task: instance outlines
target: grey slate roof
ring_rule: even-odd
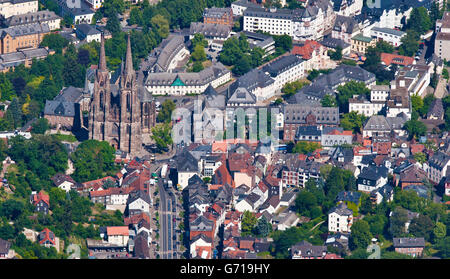
[[[264,66],[263,69],[264,71],[269,73],[271,77],[275,77],[277,76],[281,73],[299,64],[303,61],[302,59],[295,55],[286,55],[288,56],[283,56],[280,58]]]
[[[425,241],[423,237],[419,237],[421,238],[393,238],[393,244],[395,248],[401,248],[420,247],[425,247]]]
[[[347,43],[342,40],[330,37],[329,35],[328,37],[324,37],[319,43],[328,48],[337,48],[339,45],[343,50],[351,45]]]
[[[347,201],[355,203],[357,205],[359,204],[361,196],[361,192],[349,191],[343,191],[339,192],[336,199],[338,202],[341,201]]]
[[[442,170],[443,168],[447,163],[450,159],[450,155],[444,153],[440,151],[438,151],[431,157],[429,161],[429,165],[437,169]]]
[[[359,180],[364,179],[368,180],[375,181],[382,177],[387,177],[388,173],[388,169],[384,166],[379,166],[379,167],[371,165],[371,166],[363,168],[361,171],[361,172],[358,177],[358,183],[359,181]]]
[[[247,0],[239,0],[232,2],[232,4],[237,5],[243,7],[251,8],[250,7],[256,8],[260,8],[260,6]]]
[[[1,29],[0,28],[0,33],[3,38],[4,34],[8,34],[12,37],[14,38],[18,36],[24,36],[43,33],[49,33],[50,31],[49,27],[47,23],[40,24],[38,23],[33,23],[35,24],[26,25],[14,26]]]
[[[127,204],[130,204],[139,199],[141,199],[145,201],[146,203],[150,205],[150,203],[151,203],[149,194],[142,191],[138,191],[136,192],[131,192],[129,195],[127,202]]]
[[[371,116],[364,126],[363,130],[380,131],[387,131],[392,129],[387,121],[385,116],[379,115],[375,115]]]
[[[45,105],[44,112],[45,115],[54,115],[70,117],[74,117],[75,115],[75,108],[74,103],[70,102],[66,102],[56,101],[47,100]]]
[[[326,254],[327,250],[327,246],[316,246],[304,240],[304,241],[298,243],[291,247],[291,256],[292,256],[299,253],[303,257],[322,257]]]
[[[199,34],[203,34],[206,38],[211,37],[219,37],[225,39],[230,35],[231,31],[231,26],[219,24],[207,24],[200,22],[192,22],[190,26],[190,35]]]
[[[191,73],[185,72],[179,73],[175,73],[159,72],[149,73],[145,84],[149,86],[171,86],[175,80],[179,79],[183,83],[188,86],[201,86],[211,82],[216,79],[228,73],[229,71],[222,63],[218,62],[207,68],[197,73]]]
[[[343,16],[339,15],[336,15],[336,18],[333,30],[339,32],[343,32],[343,27],[345,27],[345,32],[351,34],[358,31],[359,29],[358,24],[354,18],[352,17]]]
[[[307,106],[300,104],[285,104],[282,109],[283,109],[284,118],[285,124],[306,124],[306,117],[310,114],[316,115],[316,124],[339,124],[339,108],[335,107],[315,107]]]
[[[265,87],[275,82],[270,76],[263,71],[258,69],[253,69],[237,79],[233,84],[229,86],[227,90],[229,99],[233,95],[236,89],[240,87],[247,89],[248,91],[252,91],[258,87]]]
[[[4,240],[0,238],[0,254],[8,254],[9,250],[11,246],[11,243],[8,241]]]
[[[437,119],[442,119],[444,115],[444,109],[442,101],[442,99],[438,98],[437,98],[433,100],[432,104],[431,104],[427,114],[427,118],[429,118],[432,116],[439,118]]]
[[[350,209],[346,207],[348,206],[344,203],[339,203],[339,204],[331,209],[328,214],[335,213],[336,213],[341,216],[348,216],[353,215],[353,211]]]
[[[80,101],[82,97],[83,91],[83,89],[82,88],[78,88],[71,86],[70,86],[61,90],[61,93],[57,95],[54,99],[54,101],[69,102],[76,103]]]
[[[297,129],[295,138],[298,139],[302,136],[316,136],[320,137],[322,133],[318,126],[301,126],[297,128]]]
[[[101,34],[101,32],[93,26],[89,24],[79,24],[75,26],[77,31],[78,32],[82,32],[80,33],[84,36],[92,35]]]
[[[177,156],[177,168],[178,172],[197,172],[198,170],[198,162],[196,158],[189,152],[185,149],[181,154]]]
[[[372,30],[376,31],[393,35],[397,36],[401,36],[407,33],[405,33],[405,32],[393,29],[387,28],[373,27]]]
[[[52,11],[46,10],[42,10],[44,11],[38,11],[33,13],[29,13],[17,15],[14,15],[6,19],[5,18],[4,24],[9,27],[13,26],[29,24],[33,23],[37,23],[54,20],[58,19],[62,19]]]

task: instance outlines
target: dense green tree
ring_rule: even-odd
[[[160,151],[166,151],[169,146],[173,143],[171,131],[171,127],[168,123],[163,123],[152,128],[152,133],[151,138],[155,141],[157,149]]]
[[[409,232],[415,236],[416,237],[423,237],[428,241],[429,241],[434,228],[434,223],[428,216],[421,214],[416,218],[412,219],[411,222],[409,226]]]
[[[394,251],[382,251],[381,255],[381,259],[413,259],[413,257],[406,254],[399,253]]]
[[[390,219],[390,224],[389,231],[391,236],[394,237],[402,237],[406,234],[405,228],[405,224],[408,220],[408,215],[406,210],[400,207],[396,207],[398,208],[395,208]]]
[[[167,19],[163,16],[159,14],[158,14],[153,17],[152,16],[151,23],[152,25],[155,29],[157,33],[161,38],[165,38],[168,36],[169,32],[169,23]]]
[[[447,230],[445,224],[441,223],[442,222],[437,222],[435,227],[433,230],[433,237],[435,241],[436,242],[444,238],[447,234]]]
[[[370,96],[370,91],[363,82],[350,81],[343,85],[338,86],[337,91],[338,91],[337,98],[337,102],[339,106],[339,110],[343,112],[348,112],[348,100],[354,96],[352,95],[363,95],[367,97]]]
[[[352,111],[352,112],[344,114],[342,119],[341,121],[341,125],[344,129],[345,130],[351,130],[355,133],[361,132],[364,121],[367,119],[364,115],[360,114],[359,115],[356,111]]]
[[[0,206],[0,215],[5,217],[9,220],[16,220],[25,210],[25,205],[22,201],[11,199],[7,199],[7,200],[1,203]]]
[[[293,153],[297,153],[306,154],[310,153],[320,148],[320,144],[318,143],[312,142],[300,141],[298,142],[297,142],[292,150]]]
[[[334,96],[327,94],[326,94],[324,98],[321,101],[322,108],[323,107],[335,107],[339,106],[337,104],[336,98]]]
[[[341,60],[342,58],[342,47],[338,46],[337,46],[335,51],[330,50],[329,49],[328,54],[332,60]]]
[[[367,259],[369,255],[369,254],[366,250],[366,248],[360,248],[353,251],[352,251],[351,255],[345,257],[345,259]]]
[[[1,73],[0,74],[0,99],[3,100],[11,100],[14,94],[14,90],[13,85],[9,79],[7,78],[5,74]]]
[[[201,62],[206,60],[206,54],[203,45],[199,44],[197,44],[194,48],[194,50],[191,55],[191,57],[193,61],[197,61]]]
[[[295,201],[295,205],[298,212],[304,216],[310,217],[310,210],[313,208],[318,205],[317,200],[313,193],[303,190],[297,196]]]
[[[349,248],[353,250],[367,248],[367,246],[371,243],[372,235],[370,231],[370,228],[369,224],[364,220],[362,219],[357,221],[352,225],[351,230],[351,234],[349,240]]]
[[[105,177],[108,173],[117,169],[114,160],[115,149],[107,141],[88,140],[81,143],[76,150],[71,156],[75,169],[75,171],[72,176],[77,182],[83,182],[100,178]]]
[[[254,229],[254,234],[259,237],[267,237],[272,230],[272,226],[263,215],[258,221]]]
[[[108,17],[106,25],[106,29],[112,33],[114,35],[121,31],[121,28],[119,19],[116,13],[113,13]]]
[[[170,99],[167,99],[162,103],[160,112],[158,113],[156,121],[157,120],[158,122],[171,123],[172,113],[176,107],[175,103]]]
[[[416,31],[408,30],[406,36],[402,37],[401,40],[402,43],[399,48],[399,53],[400,55],[409,56],[414,56],[414,54],[418,51],[419,47],[419,41],[418,43],[419,38],[419,34]]]
[[[52,33],[44,35],[42,42],[41,41],[40,46],[45,47],[47,47],[54,50],[59,53],[62,53],[63,48],[67,47],[69,43],[69,41],[68,40],[57,33]]]
[[[425,135],[425,134],[427,130],[426,126],[423,122],[416,120],[411,119],[404,124],[404,130],[405,128],[409,135],[409,139],[416,138]]]
[[[413,8],[413,9],[409,18],[407,22],[407,28],[410,29],[414,30],[416,32],[420,35],[424,34],[427,31],[432,28],[433,24],[428,13],[428,10],[424,7],[419,7],[417,8]]]
[[[44,134],[49,128],[49,123],[47,119],[45,118],[40,118],[32,125],[32,129],[31,132],[33,133],[40,134]]]
[[[252,234],[252,232],[259,221],[257,219],[252,212],[248,211],[244,211],[243,217],[241,223],[241,228],[242,236],[247,236]]]

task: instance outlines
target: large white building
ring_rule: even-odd
[[[244,11],[244,18],[243,29],[246,31],[255,32],[259,30],[274,35],[289,35],[295,40],[317,40],[323,37],[325,32],[331,30],[336,16],[329,1],[325,0],[310,1],[304,9],[297,9],[293,10],[272,8],[268,9],[260,8],[249,8]]]
[[[377,38],[377,40],[382,40],[389,43],[395,47],[399,47],[402,43],[401,40],[406,34],[405,32],[393,29],[387,28],[373,27],[371,31],[371,36]]]
[[[19,15],[29,13],[33,13],[38,11],[38,1],[36,0],[5,0],[0,2],[0,15],[5,18],[8,18],[15,15]]]
[[[335,207],[331,209],[328,215],[328,231],[331,232],[351,232],[351,227],[353,223],[353,214],[352,210],[348,209],[345,203],[341,203]]]
[[[104,1],[105,0],[84,0],[89,6],[95,10],[99,9],[102,5]]]
[[[185,72],[179,73],[157,72],[153,73],[149,73],[145,84],[148,91],[154,95],[176,95],[180,96],[188,94],[200,94],[204,92],[209,85],[215,88],[227,82],[231,79],[231,72],[222,64],[219,62],[197,73],[189,73]]]
[[[354,16],[360,14],[363,6],[363,0],[334,0],[334,9],[336,13],[336,14],[344,16]],[[339,2],[341,3],[339,5],[338,1]]]
[[[373,85],[371,88],[371,92],[370,101],[363,97],[355,96],[349,100],[349,111],[355,111],[359,114],[370,117],[370,116],[378,114],[384,107],[389,96],[390,88],[386,85]]]

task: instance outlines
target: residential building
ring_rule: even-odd
[[[294,259],[323,259],[327,254],[327,247],[325,246],[316,246],[306,241],[302,241],[302,242],[296,244],[290,248],[291,258]]]
[[[270,75],[274,80],[274,89],[277,91],[281,91],[282,87],[286,84],[300,79],[305,76],[304,60],[294,55],[287,55],[276,59],[265,65],[262,70]]]
[[[74,180],[68,175],[60,173],[53,176],[51,179],[56,187],[65,191],[66,193],[73,189],[76,189],[77,187],[77,182]]]
[[[104,1],[105,0],[83,0],[87,2],[91,8],[95,10],[99,9],[102,5]]]
[[[11,242],[4,240],[0,238],[0,259],[8,259],[12,258],[12,257],[14,253],[12,249],[11,251]]]
[[[450,165],[450,155],[447,154],[441,151],[437,151],[428,161],[429,166],[427,170],[427,174],[429,179],[434,183],[437,184],[441,182],[441,179],[446,177],[446,174],[448,174],[448,170]]]
[[[283,139],[286,141],[294,141],[296,133],[299,127],[304,126],[312,126],[316,125],[325,126],[339,126],[339,109],[336,107],[325,107],[315,106],[313,107],[300,104],[283,104],[282,111],[284,116]]]
[[[78,7],[74,7],[64,0],[57,0],[57,3],[61,10],[61,15],[62,17],[69,16],[71,17],[75,25],[76,24],[81,24],[83,23],[90,24],[92,23],[95,12],[93,9],[91,9],[90,5],[84,1],[80,1],[80,6]]]
[[[181,154],[179,156],[179,160],[177,161],[178,183],[182,188],[183,189],[187,187],[191,178],[199,173],[199,164],[195,157],[188,151],[186,150]]]
[[[353,132],[351,131],[344,131],[342,128],[324,127],[322,131],[322,135],[321,146],[326,147],[330,147],[338,145],[348,144],[352,144],[353,138]]]
[[[291,211],[287,211],[289,212],[283,212],[279,214],[272,218],[272,223],[276,228],[278,230],[283,231],[292,227],[296,227],[300,220],[296,213]]]
[[[100,42],[101,40],[101,32],[93,26],[89,24],[77,24],[76,27],[75,31],[77,35],[80,40],[84,40],[88,43],[93,41]]]
[[[234,16],[242,16],[244,12],[247,8],[260,8],[261,6],[254,3],[250,1],[246,0],[238,0],[236,1],[231,3],[232,12]]]
[[[351,232],[351,228],[353,221],[353,211],[346,207],[348,206],[344,203],[339,203],[339,204],[331,209],[328,214],[328,231],[331,232],[342,232],[347,233]]]
[[[55,53],[54,51],[47,48],[39,48],[35,49],[25,49],[19,50],[15,52],[0,54],[0,72],[7,72],[22,64],[26,67],[31,67],[33,60],[38,60],[45,59],[47,56]]]
[[[113,244],[122,247],[127,247],[129,238],[129,231],[128,226],[109,226],[107,227],[106,228],[106,234],[107,240],[109,244]]]
[[[36,24],[47,24],[51,32],[60,28],[61,17],[55,14],[53,11],[44,10],[42,11],[30,12],[23,14],[14,15],[10,17],[6,18],[2,18],[2,25],[5,27],[9,27]]]
[[[391,128],[385,116],[379,115],[372,115],[364,125],[363,128],[363,136],[364,138],[369,137],[383,137],[388,136],[391,132]]]
[[[399,47],[402,43],[401,40],[405,35],[406,37],[406,32],[401,31],[394,29],[387,28],[373,27],[371,30],[371,36],[376,38],[377,40],[381,40],[389,43],[395,47]]]
[[[382,166],[379,167],[371,165],[371,166],[363,168],[360,173],[357,180],[358,190],[365,192],[370,192],[383,186],[387,183],[388,179],[388,171],[386,167]]]
[[[128,197],[127,203],[128,209],[129,212],[134,210],[135,211],[150,212],[150,207],[152,204],[149,194],[142,191],[138,191],[136,192],[132,192]]]
[[[29,13],[33,13],[38,11],[38,1],[36,0],[5,0],[0,3],[0,13],[3,18],[8,18],[15,15],[19,15]]]
[[[349,112],[355,111],[356,112],[365,116],[369,117],[375,115],[377,115],[385,106],[385,101],[371,101],[367,100],[365,96],[361,95],[354,95],[353,98],[348,99],[349,105]]]
[[[320,143],[322,138],[322,130],[317,126],[301,126],[297,128],[297,129],[295,137],[295,141],[304,141]]]
[[[330,50],[335,51],[339,46],[342,50],[342,54],[346,56],[350,55],[351,51],[351,41],[350,39],[350,43],[346,43],[346,42],[340,39],[333,38],[330,36],[326,36],[328,37],[324,37],[321,41],[318,42],[327,48],[327,50]]]
[[[233,27],[234,23],[233,18],[233,13],[232,8],[219,8],[214,7],[210,8],[205,8],[204,12],[203,13],[203,22],[206,24],[212,24],[227,25]]]
[[[443,100],[439,98],[435,98],[437,99],[434,99],[429,108],[427,115],[427,119],[436,120],[443,120],[444,118],[444,109],[442,101]]]
[[[404,56],[396,54],[388,53],[381,53],[381,54],[380,58],[383,65],[389,66],[393,64],[400,66],[407,66],[412,65],[416,63],[415,59],[412,57]]]
[[[34,23],[35,24],[14,26],[0,29],[0,50],[1,54],[16,52],[20,50],[27,49],[34,49],[38,48],[43,39],[45,35],[50,33],[49,27],[47,23],[42,24]]]
[[[363,36],[362,34],[359,34],[351,38],[351,47],[352,51],[357,53],[360,54],[365,54],[367,50],[368,47],[374,47],[376,43],[376,40],[370,37]]]
[[[57,247],[57,238],[56,238],[54,233],[47,228],[44,229],[44,230],[40,232],[37,238],[38,241],[40,245],[48,248],[51,247],[55,247],[58,251],[59,249],[59,247]]]
[[[423,249],[425,248],[425,240],[422,236],[421,238],[393,238],[393,245],[395,249],[395,252],[405,254],[414,257],[421,257],[423,253]]]
[[[30,197],[30,200],[34,207],[35,205],[35,211],[43,213],[45,215],[47,215],[49,211],[50,205],[50,199],[48,194],[47,194],[42,190],[38,193],[35,191],[33,191]]]
[[[227,25],[223,25],[215,23],[213,23],[191,22],[189,34],[190,34],[190,39],[194,38],[195,34],[202,34],[207,41],[209,46],[214,49],[220,51],[222,48],[223,42],[228,39],[231,35],[231,26]]]
[[[437,20],[436,23],[436,30],[435,30],[437,34],[435,38],[434,47],[434,52],[438,57],[442,59],[446,59],[448,62],[450,59],[450,52],[449,54],[448,50],[450,47],[450,12],[444,12],[443,17],[441,20]]]
[[[347,16],[337,15],[336,18],[332,31],[331,36],[331,38],[341,40],[347,44],[351,45],[352,43],[352,38],[361,32],[360,31],[359,26],[357,22],[353,17]]]
[[[294,45],[291,54],[296,55],[300,57],[304,60],[304,72],[306,73],[314,69],[332,69],[336,67],[336,63],[328,56],[328,51],[326,47],[315,41],[307,40],[304,44],[300,45]]]
[[[272,36],[264,34],[246,31],[243,31],[237,35],[241,36],[240,35],[240,34],[244,34],[247,38],[247,40],[251,49],[258,47],[264,50],[265,52],[263,58],[274,53],[275,53],[275,41],[274,41]]]
[[[346,16],[355,16],[359,14],[360,14],[363,7],[363,0],[333,0],[333,7],[336,14]]]

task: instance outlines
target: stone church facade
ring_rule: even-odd
[[[106,59],[104,45],[104,38],[102,37],[101,44],[99,62],[95,77],[93,94],[90,106],[89,117],[89,139],[93,139],[108,142],[117,149],[134,155],[138,155],[142,149],[142,138],[143,134],[149,134],[152,128],[155,124],[155,101],[151,98],[146,90],[137,84],[136,72],[133,68],[130,38],[128,37],[127,51],[125,61],[119,69],[120,75],[116,81],[111,82],[109,72],[106,66]]]

